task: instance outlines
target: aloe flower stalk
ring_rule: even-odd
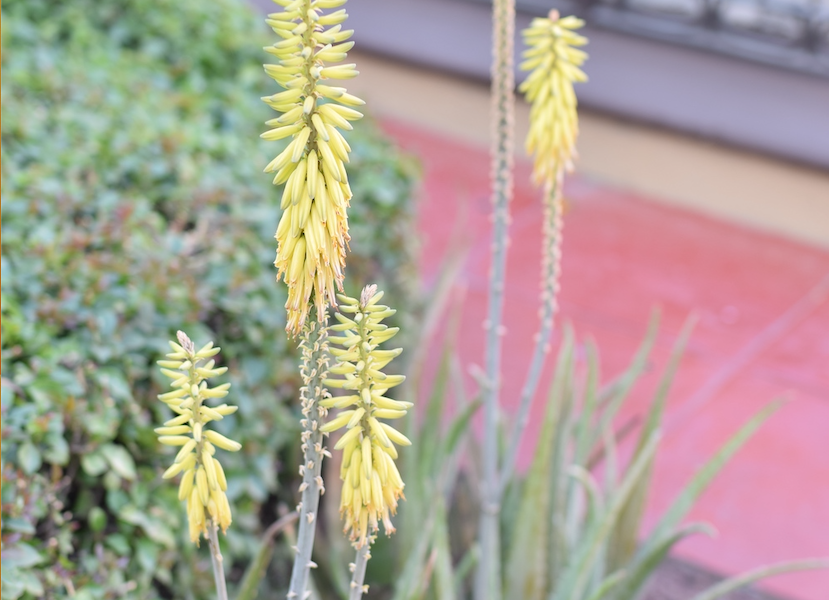
[[[350,122],[363,117],[355,108],[365,103],[341,87],[330,85],[329,80],[351,79],[358,74],[354,64],[330,64],[343,62],[354,43],[348,41],[353,31],[341,29],[347,15],[344,8],[323,14],[325,10],[341,7],[346,0],[273,0],[285,10],[270,15],[266,22],[282,40],[264,49],[278,60],[277,64],[264,64],[265,72],[285,89],[262,100],[282,115],[265,123],[271,128],[260,136],[267,140],[292,139],[287,147],[267,165],[264,172],[275,172],[274,184],[285,184],[280,205],[283,211],[275,236],[278,243],[275,264],[278,274],[288,284],[287,331],[293,335],[299,334],[308,315],[312,293],[318,316],[322,318],[328,305],[336,306],[335,292],[342,289],[343,273],[349,239],[347,209],[352,195],[345,166],[349,161],[350,147],[340,131],[352,129]]]
[[[501,596],[500,534],[499,529],[500,499],[497,443],[491,443],[498,439],[501,346],[509,216],[509,206],[513,193],[513,127],[514,101],[513,38],[515,18],[515,0],[493,0],[493,41],[492,88],[494,134],[491,149],[492,210],[493,228],[486,328],[485,359],[486,379],[483,394],[484,439],[491,441],[483,446],[482,467],[482,501],[479,528],[481,555],[476,575],[475,588],[475,600],[498,600]]]
[[[180,330],[177,334],[178,343],[170,342],[172,352],[166,355],[167,360],[158,361],[162,373],[171,379],[172,391],[158,396],[177,416],[165,422],[163,427],[154,429],[163,445],[180,447],[173,464],[163,474],[163,479],[170,479],[182,473],[178,499],[186,501],[190,538],[197,546],[202,535],[208,539],[219,600],[227,598],[221,554],[219,549],[217,531],[220,526],[224,533],[231,523],[231,510],[226,496],[227,482],[221,463],[215,456],[217,448],[234,452],[242,449],[240,444],[209,428],[209,424],[235,412],[238,408],[225,403],[212,407],[207,405],[207,401],[225,398],[231,385],[227,383],[211,388],[207,379],[226,373],[227,367],[216,368],[213,358],[220,350],[210,342],[197,351],[192,341]]]
[[[388,536],[395,531],[390,517],[396,513],[399,499],[403,497],[404,483],[394,462],[398,455],[395,444],[405,446],[412,444],[408,438],[383,420],[392,420],[404,417],[413,404],[386,397],[388,390],[404,382],[405,376],[384,374],[383,368],[400,353],[402,349],[382,350],[378,347],[398,333],[398,328],[389,328],[381,321],[397,312],[379,303],[383,295],[373,285],[365,287],[359,299],[340,295],[340,312],[335,315],[339,323],[330,328],[344,335],[329,338],[330,343],[341,346],[330,350],[339,362],[329,372],[343,377],[324,379],[325,386],[347,390],[351,394],[322,400],[319,404],[326,408],[344,409],[321,427],[321,432],[328,433],[344,428],[345,432],[333,448],[342,451],[341,478],[343,482],[339,509],[345,523],[344,530],[349,536],[357,552],[351,595],[358,598],[363,592],[362,580],[369,555],[369,546],[381,522]]]
[[[300,391],[302,418],[301,448],[304,461],[298,470],[303,479],[300,485],[301,501],[298,507],[299,519],[296,552],[288,596],[289,600],[306,597],[310,569],[316,566],[312,559],[320,494],[324,493],[324,482],[321,474],[323,458],[331,455],[323,445],[324,439],[320,426],[328,411],[320,405],[322,400],[331,396],[321,381],[327,377],[330,358],[325,324],[328,318],[324,314],[320,320],[310,320],[305,323],[299,346],[302,353],[300,372],[304,383]]]
[[[575,146],[578,130],[577,101],[573,83],[586,81],[587,77],[580,68],[588,55],[577,47],[587,44],[587,39],[574,31],[585,24],[575,17],[559,18],[559,13],[553,9],[547,18],[536,18],[523,33],[527,46],[521,68],[532,71],[519,88],[531,104],[530,129],[526,142],[527,152],[534,158],[534,180],[543,187],[544,217],[543,229],[540,326],[526,380],[520,396],[518,413],[512,432],[501,475],[500,486],[502,493],[512,474],[521,437],[528,421],[530,405],[535,394],[545,358],[550,350],[550,341],[557,304],[559,285],[562,234],[562,184],[564,172],[571,170],[576,153]]]

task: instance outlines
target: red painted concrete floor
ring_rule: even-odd
[[[651,309],[660,306],[663,318],[652,368],[637,388],[632,407],[634,411],[647,401],[683,321],[694,311],[700,318],[671,395],[665,431],[646,520],[650,526],[704,459],[766,402],[784,395],[791,399],[742,450],[700,501],[690,518],[710,522],[720,531],[716,538],[695,537],[679,545],[676,555],[724,573],[736,573],[773,561],[829,555],[829,252],[703,217],[572,177],[565,187],[567,204],[559,324],[569,320],[582,340],[589,336],[598,341],[605,378],[622,370],[642,338]],[[469,249],[460,284],[465,290],[459,350],[464,364],[481,364],[489,253],[488,157],[484,151],[391,120],[382,124],[404,149],[420,157],[424,171],[419,212],[422,277],[427,285],[436,279],[453,240],[464,238]],[[503,390],[518,390],[525,374],[536,327],[541,212],[538,194],[529,182],[529,163],[518,162],[509,254]],[[769,591],[804,600],[829,600],[829,571],[779,575],[762,586]],[[537,431],[530,425],[519,460],[526,466]],[[505,413],[517,404],[517,394],[502,396]],[[537,399],[531,422],[538,423],[543,403]],[[546,390],[549,378],[538,389]]]

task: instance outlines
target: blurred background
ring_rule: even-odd
[[[617,373],[638,344],[651,310],[661,308],[663,323],[652,380],[685,318],[692,313],[700,318],[670,400],[665,441],[645,522],[652,522],[693,472],[738,425],[771,398],[786,397],[792,401],[760,431],[703,498],[692,516],[709,521],[720,531],[716,539],[694,538],[679,545],[676,556],[696,566],[731,574],[787,557],[829,554],[829,543],[820,532],[829,528],[829,466],[823,447],[829,426],[829,2],[822,0],[605,0],[573,1],[517,0],[516,49],[523,48],[520,30],[552,8],[586,19],[589,82],[576,86],[582,122],[576,173],[567,180],[560,324],[572,321],[578,334],[596,338],[606,372]],[[422,161],[424,172],[418,203],[420,242],[419,269],[426,286],[436,279],[452,253],[462,246],[466,256],[457,287],[462,309],[459,350],[465,364],[481,364],[489,253],[488,188],[490,2],[483,0],[351,0],[348,12],[358,45],[354,57],[362,74],[353,84],[391,137]],[[509,259],[504,408],[509,419],[530,357],[529,345],[536,328],[541,209],[538,192],[531,187],[523,147],[529,107],[518,97],[516,109],[516,155],[518,162]],[[805,600],[829,599],[829,574],[811,573],[777,577],[759,586],[768,592]],[[694,578],[678,566],[653,587],[685,599],[680,581]],[[520,459],[528,465],[543,404],[538,399]],[[636,395],[643,401],[656,382],[645,378]]]
[[[71,0],[9,0],[2,5],[2,518],[3,598],[202,598],[210,596],[209,560],[188,542],[175,487],[159,479],[170,457],[159,450],[152,428],[167,416],[155,396],[165,386],[154,365],[179,327],[199,343],[216,340],[240,411],[221,426],[245,448],[226,463],[234,520],[225,549],[231,585],[239,581],[265,528],[295,504],[297,450],[297,355],[284,337],[284,286],[274,284],[272,235],[278,219],[278,193],[261,170],[279,148],[257,139],[271,113],[258,99],[275,90],[260,68],[272,39],[262,17],[276,5],[264,0]],[[720,536],[684,541],[656,585],[655,600],[681,600],[700,581],[783,559],[829,555],[829,463],[825,453],[829,419],[829,1],[643,0],[553,3],[519,0],[518,31],[551,7],[587,19],[589,83],[577,86],[581,107],[580,160],[567,185],[560,325],[571,321],[580,337],[597,340],[606,378],[622,371],[640,341],[653,308],[662,309],[662,325],[652,363],[623,418],[634,419],[644,406],[683,322],[693,312],[699,320],[669,403],[665,436],[645,520],[648,527],[698,466],[745,420],[773,397],[790,399],[726,469],[691,515],[715,525]],[[460,263],[449,295],[459,317],[456,349],[471,391],[475,365],[481,364],[489,245],[488,151],[490,7],[484,0],[350,0],[348,8],[358,47],[350,54],[362,74],[348,88],[368,101],[367,116],[351,133],[353,201],[348,283],[352,295],[368,280],[381,284],[404,329],[416,330],[422,305],[431,301],[447,265]],[[513,204],[505,342],[505,415],[512,414],[536,325],[542,210],[521,148],[529,111],[519,98],[516,109],[516,197]],[[829,574],[816,572],[781,576],[761,585],[763,593],[799,600],[829,599]],[[281,597],[291,550],[279,545],[259,597]],[[542,404],[539,397],[518,461],[529,463]]]

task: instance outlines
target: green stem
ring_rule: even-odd
[[[506,265],[506,250],[508,239],[509,205],[512,194],[514,83],[513,54],[515,10],[513,0],[495,0],[493,4],[493,53],[492,82],[494,133],[492,153],[493,237],[485,359],[486,385],[484,392],[483,483],[479,535],[482,553],[476,580],[475,600],[497,600],[501,597],[500,550],[499,528],[500,502],[498,471],[498,411],[500,376],[501,339],[503,332],[502,320]]]
[[[269,563],[273,554],[274,539],[277,535],[295,522],[298,518],[298,512],[293,512],[283,516],[270,526],[263,535],[259,550],[245,572],[237,596],[237,600],[254,600]]]
[[[520,396],[518,412],[509,441],[509,446],[503,463],[499,489],[499,495],[503,493],[513,473],[521,439],[529,419],[529,410],[535,395],[545,360],[550,351],[550,340],[553,328],[555,314],[558,307],[557,298],[559,287],[562,229],[562,211],[560,190],[561,176],[554,184],[545,186],[544,194],[544,224],[541,303],[541,321],[532,358],[525,383]]]
[[[349,600],[360,600],[363,594],[365,574],[366,573],[367,563],[370,558],[370,538],[357,549],[349,595]]]
[[[228,600],[227,590],[223,566],[223,559],[219,545],[217,532],[218,528],[216,523],[211,518],[208,522],[208,544],[210,548],[211,559],[217,596],[217,600]]]
[[[319,403],[328,393],[321,383],[327,374],[329,356],[326,325],[327,318],[324,313],[320,322],[312,314],[304,326],[300,345],[303,360],[300,370],[305,385],[300,389],[302,408],[302,438],[303,461],[300,470],[303,480],[301,487],[301,501],[298,507],[299,517],[296,552],[288,594],[288,600],[305,600],[310,571],[315,566],[312,557],[320,495],[325,489],[321,475],[322,463],[326,451],[323,445],[323,435],[318,428],[322,423]]]

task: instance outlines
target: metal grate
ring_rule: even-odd
[[[533,14],[545,14],[551,7],[586,18],[590,25],[717,52],[790,69],[829,77],[829,0],[517,0],[518,11]]]

